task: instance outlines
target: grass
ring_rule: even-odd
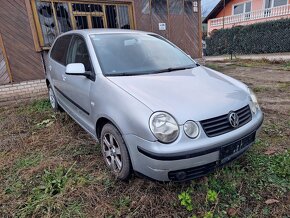
[[[271,110],[262,101],[262,106],[266,116],[262,132],[254,146],[241,158],[233,163],[202,178],[183,183],[159,183],[135,176],[128,182],[117,181],[107,170],[103,161],[100,149],[94,140],[64,113],[53,113],[47,100],[40,100],[15,107],[5,108],[0,111],[1,144],[0,149],[0,211],[1,217],[150,217],[193,217],[202,218],[225,217],[289,217],[290,173],[290,139],[288,130],[290,125],[289,110],[284,112],[278,103],[275,108],[271,105]],[[273,89],[268,89],[266,85],[256,84],[253,80],[253,87],[257,93],[258,97],[266,94],[271,96]],[[274,84],[284,92],[277,93],[282,96],[289,91],[289,84],[287,80]],[[236,70],[229,66],[221,66],[228,70]]]
[[[224,64],[226,63],[231,67],[238,67],[253,68],[272,69],[290,71],[290,61],[276,59],[272,60],[266,59],[257,60],[247,59],[239,59],[238,58],[231,60],[221,61],[209,62],[205,64],[208,67],[218,71],[223,71],[221,70],[225,69]]]

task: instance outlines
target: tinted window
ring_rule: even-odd
[[[71,35],[66,35],[59,38],[58,38],[53,47],[51,51],[51,58],[63,65],[66,65],[66,56],[67,52],[71,39]]]
[[[67,57],[67,64],[74,63],[80,63],[84,64],[86,72],[87,71],[91,71],[91,67],[89,55],[85,41],[81,37],[77,36],[75,36],[70,46]]]
[[[102,34],[98,35],[92,35],[91,37],[93,45],[103,71],[104,75],[112,75],[121,73],[127,75],[134,73],[135,74],[149,74],[161,70],[169,68],[173,68],[186,67],[190,66],[195,67],[195,63],[185,54],[175,47],[164,40],[152,35],[128,34]]]

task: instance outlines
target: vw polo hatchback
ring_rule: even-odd
[[[228,76],[208,68],[199,65],[180,49],[159,35],[145,32],[124,30],[79,30],[67,32],[56,39],[48,55],[46,77],[51,105],[54,110],[63,109],[85,130],[95,138],[100,144],[105,163],[117,178],[124,180],[134,171],[159,181],[182,181],[202,176],[219,167],[230,162],[243,154],[254,142],[258,131],[263,121],[263,116],[254,93],[244,84]]]

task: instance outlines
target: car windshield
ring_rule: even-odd
[[[90,36],[104,75],[109,76],[121,76],[138,75],[151,74],[175,71],[176,70],[182,70],[196,67],[195,62],[179,49],[165,40],[155,35],[137,34],[95,34]]]

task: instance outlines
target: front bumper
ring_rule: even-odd
[[[146,176],[159,181],[181,181],[199,177],[205,175],[216,168],[229,162],[230,162],[243,154],[254,142],[257,130],[258,132],[263,122],[263,115],[260,110],[252,119],[249,123],[233,131],[216,137],[208,138],[202,130],[201,135],[196,139],[190,139],[181,132],[177,141],[169,145],[160,143],[156,141],[154,142],[148,141],[134,135],[125,135],[123,136],[128,148],[134,170]],[[247,141],[239,151],[222,160],[220,159],[221,153],[221,148],[227,145],[233,144],[238,141],[246,138],[252,136],[252,140]]]

